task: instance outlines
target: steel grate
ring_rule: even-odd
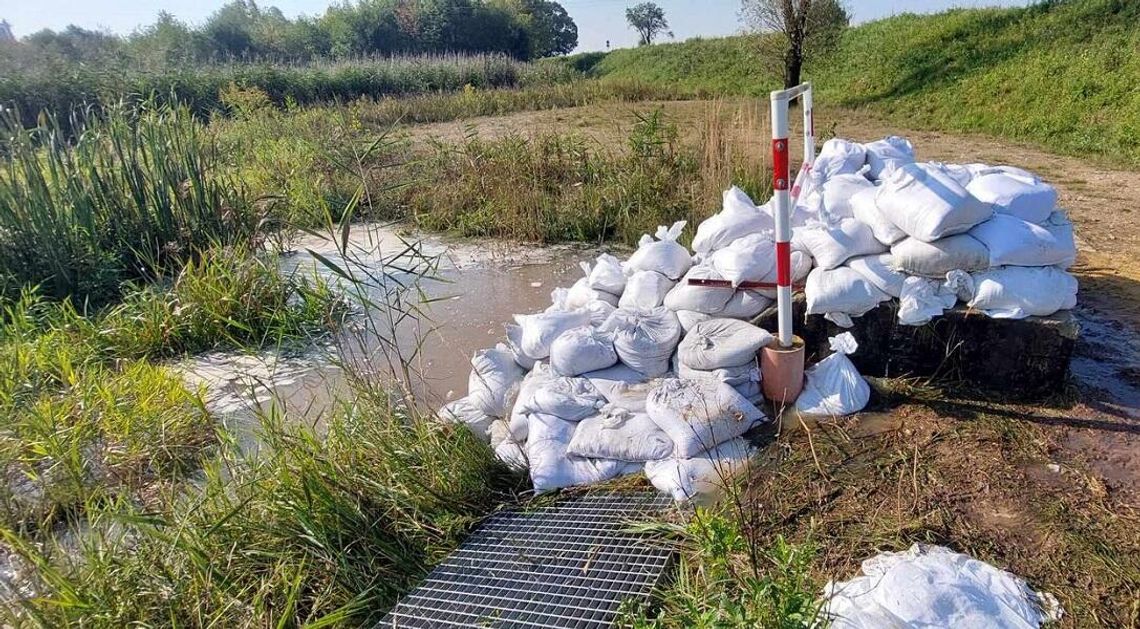
[[[381,627],[500,627],[601,628],[611,626],[624,600],[647,600],[671,561],[672,551],[663,545],[648,542],[643,535],[628,532],[630,523],[663,512],[673,506],[671,498],[652,492],[577,495],[547,507],[526,511],[511,511],[493,515],[415,589],[404,597],[381,623]]]

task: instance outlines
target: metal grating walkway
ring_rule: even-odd
[[[415,589],[404,597],[381,623],[381,627],[511,627],[610,628],[625,599],[647,600],[671,561],[672,549],[648,542],[644,536],[627,532],[631,522],[661,513],[673,506],[671,498],[653,492],[587,494],[569,498],[550,506],[527,511],[511,511],[493,515]]]

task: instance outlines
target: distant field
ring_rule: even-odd
[[[868,108],[896,119],[900,125],[954,131],[975,131],[1032,142],[1066,153],[1088,152],[1117,157],[1132,165],[1140,164],[1140,55],[1140,3],[1126,0],[1046,1],[1027,8],[955,10],[935,15],[905,14],[851,28],[832,57],[809,66],[804,77],[818,85],[822,102],[854,108]],[[730,37],[615,51],[603,57],[587,58],[590,73],[605,80],[632,79],[664,83],[689,90],[723,94],[762,94],[778,86],[777,78],[763,74],[752,37]]]

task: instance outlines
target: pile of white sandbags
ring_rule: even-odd
[[[761,399],[757,353],[773,339],[769,333],[742,320],[759,312],[771,300],[752,291],[691,287],[677,281],[686,276],[721,277],[708,266],[699,265],[678,241],[684,222],[658,229],[656,237],[645,236],[636,252],[625,263],[606,253],[583,267],[584,275],[571,288],[552,291],[552,305],[541,313],[515,315],[515,322],[506,326],[506,343],[474,355],[468,396],[448,404],[438,413],[442,419],[466,425],[490,441],[501,461],[528,470],[536,491],[593,483],[644,470],[654,485],[682,501],[722,485],[746,463],[751,449],[741,435],[768,418],[755,404]],[[726,219],[721,234],[756,228],[753,218],[763,215],[752,205],[743,228]],[[672,304],[679,301],[704,317],[684,327]]]
[[[915,161],[914,147],[905,139],[894,136],[866,144],[836,138],[825,143],[807,177],[800,177],[792,224],[794,245],[812,255],[812,270],[805,287],[808,314],[821,314],[846,328],[854,324],[851,320],[889,299],[900,299],[899,321],[908,325],[922,325],[960,301],[997,319],[1049,314],[1075,306],[1076,282],[1065,270],[1073,264],[1076,252],[1071,223],[1058,207],[1056,190],[1025,170],[1008,166],[962,165]]]

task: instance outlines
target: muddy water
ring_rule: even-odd
[[[363,225],[352,228],[347,247],[338,247],[339,236],[326,238],[310,236],[294,244],[293,252],[281,257],[283,270],[304,274],[317,273],[344,289],[361,305],[353,323],[339,337],[300,351],[274,351],[255,354],[217,353],[190,359],[177,365],[189,382],[205,386],[208,406],[245,440],[252,436],[256,411],[274,401],[294,415],[319,424],[337,394],[347,393],[345,365],[357,372],[391,376],[397,353],[411,366],[410,377],[397,376],[425,405],[434,406],[466,394],[471,354],[503,340],[503,326],[514,314],[541,311],[551,303],[550,293],[555,287],[571,285],[582,274],[578,261],[592,260],[599,252],[584,246],[540,246],[482,240],[452,240],[433,235],[402,233],[395,226]],[[388,316],[395,310],[416,311],[397,322]],[[351,275],[357,282],[347,282],[340,272]],[[414,241],[415,252],[407,251]]]

